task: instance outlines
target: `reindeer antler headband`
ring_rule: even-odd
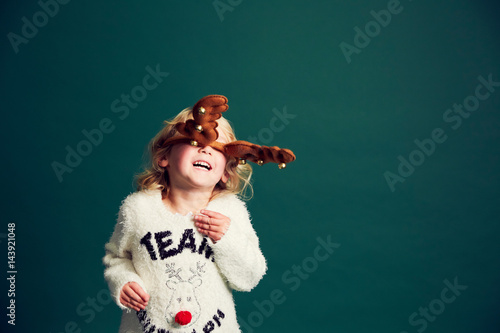
[[[162,146],[176,142],[189,142],[194,146],[210,146],[214,148],[238,159],[240,164],[245,164],[247,160],[262,165],[269,162],[277,163],[280,169],[286,168],[286,164],[294,161],[296,157],[292,151],[288,149],[284,149],[274,146],[273,147],[261,146],[245,141],[236,141],[224,144],[220,142],[216,141],[219,135],[217,128],[218,124],[217,121],[228,108],[226,97],[221,95],[209,95],[199,100],[194,106],[192,111],[194,119],[190,119],[183,123],[177,123],[176,128],[181,135],[172,137],[160,144]]]

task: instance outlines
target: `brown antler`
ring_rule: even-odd
[[[279,169],[285,168],[287,163],[294,161],[296,157],[292,151],[288,149],[284,149],[274,146],[273,147],[261,146],[245,141],[237,141],[226,144],[224,147],[226,154],[239,158],[242,164],[247,160],[262,165],[269,162],[279,163]]]
[[[219,95],[209,95],[199,100],[193,108],[193,115],[194,119],[187,120],[186,122],[177,124],[176,128],[179,133],[187,137],[191,138],[193,144],[195,145],[199,144],[204,146],[216,141],[218,137],[218,132],[216,129],[218,125],[217,121],[228,108],[227,102],[228,101],[226,97]]]

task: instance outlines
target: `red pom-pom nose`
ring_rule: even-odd
[[[190,312],[188,311],[181,311],[176,314],[175,319],[176,322],[181,325],[186,325],[191,322],[192,316]]]

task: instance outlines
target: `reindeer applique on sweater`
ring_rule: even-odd
[[[201,313],[201,307],[197,297],[196,289],[203,284],[202,276],[205,272],[204,267],[206,265],[198,261],[195,267],[190,267],[191,276],[186,279],[181,277],[182,268],[175,269],[175,263],[166,264],[168,277],[166,284],[172,291],[168,304],[165,311],[166,315],[165,319],[169,323],[171,327],[188,328],[197,322]],[[144,332],[169,332],[167,329],[159,328],[152,324],[147,314],[147,310],[136,312]],[[221,321],[225,316],[221,310],[218,310],[215,316],[203,326],[203,332],[211,332],[216,326],[220,327],[222,325]],[[197,333],[195,328],[191,332]]]
[[[201,263],[197,261],[196,269],[190,268],[193,275],[186,280],[180,277],[181,268],[175,270],[175,263],[167,264],[167,273],[169,273],[169,279],[166,283],[167,287],[173,291],[166,310],[166,320],[173,325],[174,323],[188,327],[197,321],[201,312],[201,308],[196,295],[196,289],[203,283],[201,274],[205,272],[203,268],[205,264],[201,265]]]

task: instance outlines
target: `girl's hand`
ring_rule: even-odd
[[[138,283],[134,282],[129,282],[125,284],[120,293],[120,301],[123,305],[132,309],[136,311],[140,311],[146,307],[150,296],[142,289]]]
[[[195,224],[198,228],[199,232],[211,238],[214,243],[220,240],[224,235],[228,229],[231,222],[229,218],[222,214],[213,211],[205,210],[201,210],[200,213],[204,215],[194,215]]]

